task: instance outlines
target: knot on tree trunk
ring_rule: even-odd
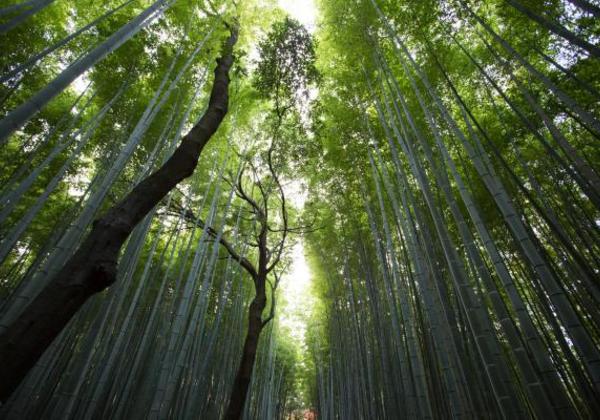
[[[97,293],[109,287],[116,281],[117,271],[117,260],[112,261],[98,261],[93,263],[92,267],[90,267],[90,274],[89,279],[86,283],[86,287],[93,293]]]

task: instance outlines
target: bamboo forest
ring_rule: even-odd
[[[213,420],[600,419],[600,0],[0,0],[0,420],[202,419]]]

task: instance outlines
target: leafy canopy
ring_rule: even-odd
[[[278,105],[288,108],[304,100],[308,99],[310,88],[315,86],[318,81],[319,77],[315,64],[315,45],[312,37],[304,27],[298,21],[286,16],[282,21],[274,23],[266,38],[259,42],[259,54],[260,58],[257,63],[256,76],[254,83],[259,93],[265,97],[276,101]]]

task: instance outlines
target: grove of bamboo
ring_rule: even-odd
[[[320,419],[373,419],[594,418],[600,407],[600,4],[597,0],[328,0],[288,2],[275,0],[111,0],[100,2],[53,0],[1,0],[0,15],[0,417],[10,419],[198,419],[288,419],[315,416]],[[302,249],[310,270],[309,298],[286,294],[299,262],[295,249]],[[301,21],[311,5],[317,21]],[[290,302],[301,299],[300,312],[293,315]]]

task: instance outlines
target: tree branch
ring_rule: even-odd
[[[201,228],[206,230],[207,233],[214,239],[219,239],[219,243],[222,245],[232,258],[236,260],[240,266],[244,268],[251,276],[255,280],[258,275],[257,271],[253,264],[245,257],[238,253],[230,243],[221,235],[219,238],[219,234],[215,229],[210,226],[207,226],[205,222],[198,217],[195,216],[193,212],[189,209],[184,210],[180,204],[172,201],[171,206],[180,212],[177,214],[183,216],[185,220],[190,221]]]
[[[276,305],[276,300],[275,293],[278,287],[280,280],[281,276],[275,273],[274,272],[275,279],[275,283],[273,284],[269,281],[267,280],[269,284],[271,287],[271,305],[270,309],[269,314],[266,319],[265,318],[262,322],[262,327],[263,327],[267,324],[273,319],[275,315]]]
[[[275,139],[274,139],[267,153],[267,161],[270,172],[278,188],[281,200],[281,214],[283,221],[283,225],[281,229],[282,233],[282,237],[275,249],[277,250],[272,254],[276,256],[267,268],[267,273],[271,272],[280,261],[283,252],[284,244],[286,240],[288,232],[288,216],[285,195],[281,182],[274,168],[272,156],[275,143]]]

